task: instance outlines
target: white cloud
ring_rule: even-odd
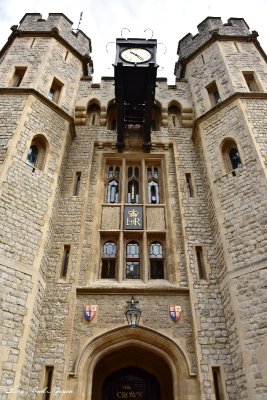
[[[193,35],[197,33],[197,25],[208,16],[221,17],[224,23],[231,17],[244,18],[251,29],[259,32],[259,40],[263,48],[267,52],[267,35],[266,28],[267,0],[257,0],[257,7],[252,7],[251,3],[238,0],[234,2],[229,0],[220,1],[216,0],[188,0],[184,3],[177,0],[122,0],[76,0],[74,4],[72,0],[48,0],[44,1],[36,0],[2,0],[0,6],[0,46],[3,46],[11,32],[10,27],[18,24],[26,12],[40,12],[45,19],[49,12],[63,12],[74,24],[75,29],[78,25],[80,12],[84,11],[80,27],[86,35],[91,38],[93,49],[92,57],[94,61],[94,81],[99,81],[102,75],[113,75],[113,64],[115,56],[115,45],[108,45],[109,54],[105,51],[108,42],[115,41],[116,37],[120,37],[122,28],[130,29],[129,37],[144,37],[147,33],[143,31],[148,28],[152,29],[154,37],[167,47],[167,53],[163,54],[164,46],[158,46],[158,61],[163,69],[158,75],[167,77],[170,84],[174,79],[173,73],[174,65],[177,60],[176,54],[178,41],[190,31]]]

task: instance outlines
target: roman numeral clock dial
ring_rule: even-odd
[[[134,48],[129,48],[121,52],[121,57],[124,61],[132,63],[143,63],[149,61],[151,58],[152,57],[150,52],[148,50],[141,48],[136,48],[132,47]]]

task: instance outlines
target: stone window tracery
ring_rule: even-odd
[[[107,171],[107,189],[106,202],[109,203],[117,203],[119,202],[120,172],[120,167],[115,165],[111,166],[108,166]]]
[[[159,204],[160,202],[159,189],[159,171],[158,167],[149,166],[151,167],[147,167],[147,187],[148,203],[151,204]]]
[[[144,281],[156,279],[165,279],[166,273],[163,252],[163,239],[165,242],[165,219],[164,188],[162,184],[163,164],[163,158],[159,157],[148,159],[137,157],[136,161],[125,157],[120,159],[107,157],[104,170],[105,188],[105,195],[102,210],[100,241],[101,239],[100,272],[96,275],[102,279],[115,279],[121,282],[126,279],[140,279]],[[103,247],[109,236],[111,242],[116,243],[116,263],[112,257],[107,257]],[[157,240],[159,234],[160,240]]]

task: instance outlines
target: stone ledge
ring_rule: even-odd
[[[150,287],[146,286],[138,287],[133,288],[133,287],[120,286],[120,287],[111,286],[105,287],[102,285],[101,287],[94,286],[94,287],[90,286],[86,287],[77,287],[76,291],[77,295],[92,294],[102,295],[105,294],[127,294],[131,295],[133,294],[152,295],[150,294],[159,295],[174,295],[189,294],[189,287],[180,287],[168,286]]]

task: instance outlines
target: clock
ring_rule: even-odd
[[[127,62],[134,63],[143,63],[148,61],[152,58],[152,54],[147,50],[143,48],[133,47],[132,48],[128,48],[122,51],[120,55],[123,60]]]

